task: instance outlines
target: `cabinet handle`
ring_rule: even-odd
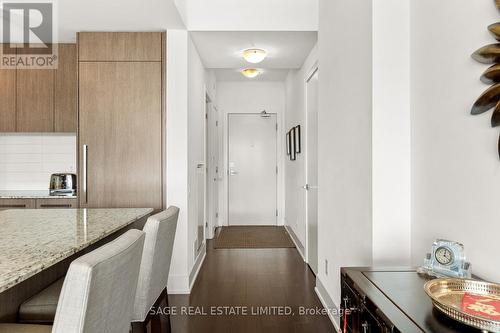
[[[15,205],[15,204],[13,205],[0,205],[0,208],[26,208],[26,204],[19,204]]]
[[[44,204],[40,205],[40,207],[45,208],[70,208],[73,207],[69,204],[59,204],[61,205],[53,204]]]
[[[83,147],[83,186],[84,198],[86,205],[88,202],[88,196],[87,194],[88,190],[87,185],[88,185],[87,181],[88,175],[87,176],[88,168],[88,145],[84,144]]]

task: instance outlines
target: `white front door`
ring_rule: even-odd
[[[228,225],[276,225],[277,221],[277,120],[276,114],[268,114],[264,116],[257,114],[228,114]]]
[[[317,274],[318,268],[318,176],[318,73],[317,69],[307,82],[306,87],[306,155],[306,200],[307,248],[306,252],[307,256],[307,262],[315,274]]]

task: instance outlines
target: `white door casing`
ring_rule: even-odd
[[[206,111],[207,131],[207,145],[206,149],[207,157],[207,210],[206,208],[208,226],[206,236],[206,238],[211,239],[214,237],[214,229],[218,226],[219,204],[219,185],[221,180],[220,175],[220,169],[219,143],[221,139],[219,137],[219,121],[217,109],[209,98],[207,93]]]
[[[306,82],[306,143],[305,155],[306,183],[304,187],[305,191],[306,211],[306,257],[309,265],[316,275],[318,271],[318,70],[316,67]]]

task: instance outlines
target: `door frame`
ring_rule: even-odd
[[[309,82],[319,70],[319,65],[317,60],[307,73],[304,80],[304,114],[305,130],[303,134],[303,142],[305,143],[304,147],[307,147],[307,141],[309,128],[308,119],[308,92],[307,85]],[[305,261],[308,265],[310,264],[309,251],[309,225],[308,202],[308,197],[309,191],[305,190],[304,196],[305,230]],[[308,184],[308,168],[308,164],[309,154],[308,149],[304,149],[304,176],[305,184]],[[319,261],[318,263],[318,269],[319,267]]]
[[[228,112],[226,115],[226,130],[225,128],[226,143],[224,149],[224,154],[225,174],[226,182],[224,192],[225,190],[225,203],[226,207],[225,212],[225,226],[230,226],[229,219],[229,188],[230,184],[229,177],[229,144],[230,146],[229,131],[230,126],[229,119],[230,115],[250,115],[261,116],[262,112]],[[282,175],[281,168],[282,170],[280,156],[279,152],[281,147],[279,137],[281,127],[280,124],[280,115],[275,112],[266,112],[267,114],[276,116],[276,122],[277,126],[276,133],[276,165],[277,169],[276,180],[276,205],[277,215],[275,221],[275,226],[281,225],[279,219],[280,213],[280,209],[279,198],[280,200],[279,185],[280,183],[279,178]]]
[[[205,178],[205,224],[205,239],[213,239],[215,235],[215,229],[218,224],[218,219],[214,216],[219,212],[219,208],[216,204],[217,201],[212,197],[215,191],[215,187],[219,182],[219,177],[216,171],[217,167],[220,172],[220,152],[217,160],[214,164],[211,158],[215,149],[215,145],[219,145],[219,140],[218,125],[219,120],[217,107],[215,106],[213,98],[210,96],[209,91],[205,88],[205,97],[204,138],[205,142],[204,149],[204,156],[206,169]],[[215,181],[211,180],[215,177]]]

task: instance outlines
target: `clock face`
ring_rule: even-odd
[[[435,253],[435,257],[439,264],[447,266],[452,264],[454,261],[454,255],[452,251],[447,247],[442,246],[438,248]]]

